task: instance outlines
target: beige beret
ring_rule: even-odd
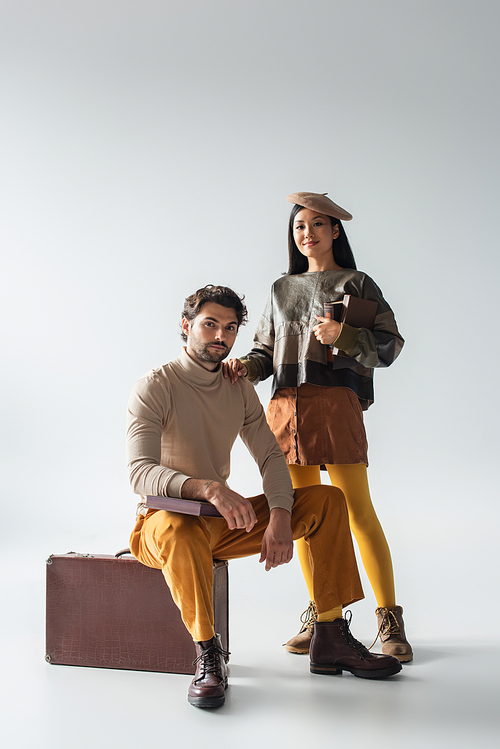
[[[298,192],[288,195],[286,200],[291,203],[296,204],[301,206],[338,219],[347,221],[352,219],[352,215],[337,205],[327,197],[327,193],[322,194],[318,194],[310,192]]]

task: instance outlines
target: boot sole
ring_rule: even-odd
[[[195,707],[207,709],[211,709],[220,707],[224,705],[225,699],[225,694],[217,697],[209,697],[203,696],[193,697],[188,694],[188,703]],[[227,680],[224,686],[224,690],[227,690],[228,686]]]
[[[225,695],[218,697],[192,697],[188,696],[188,701],[191,705],[199,708],[210,709],[217,708],[223,706],[225,701]]]
[[[397,655],[393,656],[396,657],[399,661],[403,663],[410,662],[413,660],[413,654],[409,655]]]
[[[361,669],[343,667],[339,668],[334,666],[322,665],[311,662],[310,667],[310,672],[314,674],[323,675],[341,675],[343,671],[347,671],[356,677],[368,679],[382,679],[398,673],[403,669],[400,663],[386,668],[368,671]]]
[[[306,649],[299,649],[288,646],[285,645],[285,650],[290,653],[300,655],[308,655],[309,653],[309,649],[305,650]]]

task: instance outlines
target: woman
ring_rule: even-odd
[[[273,394],[267,413],[268,421],[286,457],[294,488],[321,483],[320,469],[326,467],[332,484],[342,489],[348,506],[351,528],[358,544],[363,563],[377,600],[376,612],[383,653],[396,656],[400,661],[412,661],[412,650],[405,636],[401,607],[396,605],[391,556],[384,534],[372,505],[367,480],[367,444],[362,414],[373,402],[373,369],[390,365],[398,355],[404,342],[398,331],[392,310],[371,278],[358,270],[341,219],[349,220],[353,217],[323,194],[302,192],[289,195],[286,200],[294,204],[289,221],[289,270],[273,284],[269,300],[256,331],[253,348],[247,356],[227,362],[225,374],[234,381],[239,376],[245,376],[255,384],[274,373]],[[377,302],[373,329],[353,327],[324,316],[324,303],[342,301],[345,294]],[[286,650],[295,653],[308,653],[316,615],[307,543],[302,540],[297,542],[297,551],[311,600],[309,607],[301,618],[303,625],[298,635],[286,643]],[[333,344],[343,355],[328,356]]]

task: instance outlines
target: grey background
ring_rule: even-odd
[[[474,644],[498,642],[498,482],[497,478],[498,346],[498,3],[486,0],[358,1],[117,1],[7,0],[2,4],[0,32],[2,125],[0,190],[2,358],[2,583],[9,613],[5,620],[8,641],[42,659],[44,557],[68,551],[111,553],[127,544],[137,502],[127,483],[124,464],[125,405],[133,382],[146,371],[175,357],[180,349],[179,318],[184,297],[205,283],[227,284],[246,295],[251,320],[234,347],[235,355],[247,353],[272,281],[286,269],[287,193],[300,190],[326,192],[355,216],[346,226],[359,268],[373,276],[391,304],[407,344],[394,367],[376,373],[376,402],[367,415],[372,495],[392,549],[398,593],[413,641]],[[266,575],[253,558],[231,564],[232,628],[247,644],[264,619],[280,643],[292,634],[308,599],[297,562]],[[260,492],[259,474],[241,445],[234,452],[231,486],[248,495]],[[355,607],[353,625],[358,637],[373,638],[375,600],[366,582],[366,600]],[[268,382],[257,389],[265,406],[270,395]]]

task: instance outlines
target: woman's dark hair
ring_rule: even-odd
[[[294,203],[290,216],[288,232],[289,266],[287,274],[292,275],[304,273],[308,271],[308,259],[299,250],[295,242],[293,234],[294,221],[296,216],[304,207]],[[335,262],[343,268],[351,268],[356,270],[356,263],[346,234],[343,226],[340,220],[329,216],[332,227],[338,224],[340,233],[337,239],[333,240],[333,254]]]
[[[247,307],[243,304],[244,296],[240,296],[230,288],[221,286],[207,285],[185,299],[184,307],[182,313],[182,318],[186,319],[190,322],[199,314],[204,304],[211,302],[218,304],[227,308],[231,308],[235,310],[238,327],[244,325],[248,321]],[[181,331],[181,336],[184,341],[188,341],[185,333]]]

